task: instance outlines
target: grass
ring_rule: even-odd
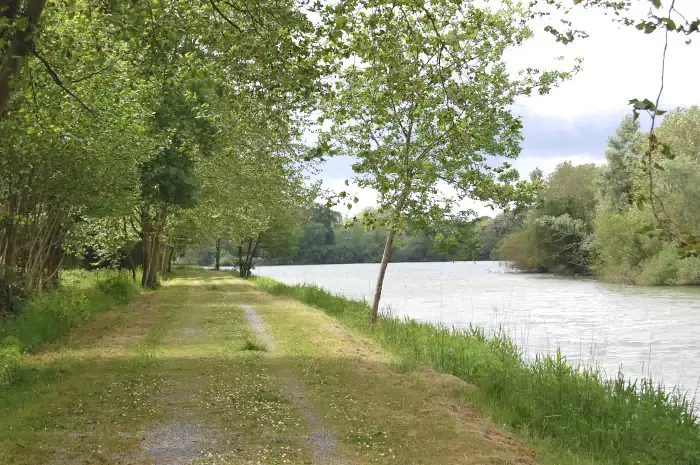
[[[590,465],[628,463],[694,463],[697,448],[690,435],[694,428],[679,421],[671,427],[668,399],[657,397],[655,410],[639,395],[640,387],[627,385],[624,395],[589,373],[589,380],[557,358],[524,365],[517,350],[505,337],[488,338],[476,330],[458,334],[445,328],[384,319],[374,329],[365,324],[366,305],[329,294],[317,288],[284,286],[266,279],[243,281],[225,273],[182,270],[170,277],[156,293],[144,293],[130,303],[94,313],[84,323],[64,330],[51,342],[44,341],[22,360],[34,378],[4,387],[0,399],[0,463],[27,465],[73,463],[142,463],[168,460],[151,455],[168,443],[167,431],[181,433],[182,458],[204,465],[226,463],[328,463],[315,458],[308,438],[323,427],[337,440],[338,464],[449,464]],[[274,344],[264,350],[241,350],[245,347],[261,348],[239,303],[249,304],[261,317]],[[635,431],[652,446],[641,449],[629,430],[642,425],[656,425],[658,438],[643,430]],[[511,431],[511,427],[524,435],[526,447]],[[94,288],[96,280],[89,285],[75,285],[84,292]],[[667,455],[651,455],[663,445]],[[687,440],[683,455],[678,455],[683,440]],[[324,309],[320,312],[296,299]],[[619,453],[635,450],[633,458]],[[617,436],[618,443],[603,444]],[[631,411],[643,418],[628,417]]]
[[[265,322],[276,348],[269,356],[280,372],[295,373],[304,396],[317,410],[316,415],[335,436],[346,459],[319,463],[369,464],[488,464],[533,465],[535,452],[524,447],[519,440],[501,429],[462,398],[474,387],[456,378],[427,369],[412,370],[399,373],[393,369],[394,357],[376,342],[349,330],[335,319],[296,300],[279,299],[257,289],[248,282],[237,286],[236,295],[255,309]],[[543,465],[587,465],[591,462],[555,461],[539,456],[537,462]]]
[[[84,323],[91,317],[113,307],[129,302],[137,292],[137,288],[128,275],[118,271],[84,272],[66,272],[63,286],[58,290],[46,292],[28,299],[24,304],[22,311],[18,315],[0,318],[0,387],[18,381],[23,375],[23,354],[34,352],[43,344],[55,340],[69,328]]]
[[[478,328],[459,330],[406,320],[382,318],[374,328],[366,322],[367,304],[335,295],[315,286],[305,285],[288,286],[266,278],[255,278],[255,285],[273,295],[292,298],[320,309],[357,331],[374,339],[399,357],[392,365],[398,373],[406,372],[414,367],[426,365],[474,384],[478,389],[465,392],[464,398],[486,409],[497,422],[518,431],[531,442],[563,455],[572,454],[614,464],[700,464],[700,425],[691,403],[684,397],[668,391],[650,380],[628,381],[621,375],[614,379],[606,379],[594,370],[570,365],[561,355],[539,357],[527,363],[518,347],[503,333],[488,337]]]
[[[247,351],[258,351],[263,352],[267,351],[266,345],[262,342],[256,339],[246,338],[242,346],[242,350]]]
[[[311,463],[310,452],[302,447],[307,433],[293,408],[277,394],[282,391],[279,382],[266,362],[264,353],[239,350],[250,333],[245,317],[230,296],[223,292],[209,292],[189,279],[171,278],[156,293],[145,293],[130,303],[93,316],[89,321],[64,332],[53,342],[44,344],[27,358],[26,364],[36,372],[37,382],[11,385],[0,397],[0,463],[18,465],[56,465],[68,463],[168,463],[172,461],[203,464],[242,463],[280,464],[287,463]],[[177,434],[177,458],[157,456],[174,445],[168,430]]]
[[[29,299],[20,313],[16,316],[0,319],[0,341],[8,338],[23,351],[32,352],[45,342],[54,340],[68,328],[83,323],[93,315],[115,306],[126,303],[137,293],[137,287],[126,273],[115,271],[88,273],[84,279],[76,279],[75,274],[69,274],[68,281],[63,287],[55,291],[48,291]]]

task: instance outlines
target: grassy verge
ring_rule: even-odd
[[[274,295],[293,298],[320,309],[354,329],[373,338],[399,357],[402,370],[421,365],[428,365],[439,371],[452,374],[477,386],[470,399],[489,412],[497,423],[507,425],[526,436],[552,442],[555,447],[616,464],[700,464],[700,425],[690,403],[683,397],[668,393],[650,380],[629,383],[621,374],[617,379],[608,380],[593,370],[571,366],[562,356],[537,358],[534,362],[526,363],[518,347],[504,334],[488,338],[480,329],[458,330],[405,320],[384,318],[373,328],[366,323],[367,303],[332,294],[318,287],[307,285],[290,286],[265,278],[255,278],[258,287]]]
[[[0,319],[0,387],[10,384],[19,376],[24,358],[23,354],[33,352],[43,343],[55,340],[69,328],[85,322],[93,315],[118,305],[126,303],[137,293],[137,287],[126,273],[114,271],[80,272],[67,273],[64,286],[58,290],[44,293],[28,300],[22,312],[15,316]]]

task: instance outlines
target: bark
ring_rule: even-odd
[[[3,115],[11,93],[12,81],[19,76],[21,67],[25,57],[30,54],[33,48],[32,37],[45,6],[46,0],[27,0],[21,13],[20,11],[22,2],[18,0],[3,1],[1,6],[6,7],[2,13],[2,17],[6,18],[12,23],[20,17],[26,18],[28,25],[25,30],[17,32],[8,37],[0,37],[10,44],[0,58],[0,115]]]
[[[244,274],[244,263],[242,255],[242,246],[243,245],[239,244],[238,251],[238,256],[239,276],[241,277],[245,277]]]
[[[169,271],[172,255],[173,247],[169,245],[165,245],[163,249],[162,257],[161,272],[164,273],[170,272]]]
[[[249,239],[248,244],[248,248],[246,256],[245,265],[245,275],[242,275],[242,277],[247,278],[252,275],[252,263],[256,253],[261,240],[261,235],[258,235],[256,239]]]
[[[220,265],[221,245],[221,239],[217,237],[216,241],[215,262],[215,270],[218,271],[220,270]]]
[[[390,260],[395,232],[393,230],[389,230],[381,263],[372,306],[369,316],[369,320],[372,324],[376,323],[378,316],[379,305],[381,297],[382,289],[386,271]]]
[[[163,227],[165,220],[165,211],[162,209],[156,209],[155,213],[151,214],[149,207],[145,206],[142,209],[141,219],[142,231],[143,261],[143,267],[142,286],[145,288],[156,288],[158,284],[158,274],[162,261],[162,251],[161,236]]]
[[[127,252],[127,258],[128,266],[132,276],[132,280],[135,284],[136,280],[136,266],[133,259],[131,250],[128,254]]]
[[[372,306],[369,315],[369,321],[373,324],[378,320],[379,307],[384,279],[389,262],[391,257],[393,242],[395,234],[395,230],[390,226],[381,263]],[[394,209],[394,214],[397,218],[400,216],[410,193],[411,186],[409,182],[404,188],[399,196],[397,203]]]
[[[64,253],[62,246],[63,230],[60,224],[55,230],[53,239],[48,256],[47,265],[45,271],[44,287],[55,289],[60,285],[60,275],[59,271],[63,261]]]
[[[171,273],[172,269],[172,263],[174,252],[174,247],[171,246],[169,249],[169,255],[168,259],[167,272],[170,273]]]

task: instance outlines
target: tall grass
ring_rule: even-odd
[[[84,322],[91,316],[115,306],[126,303],[139,291],[127,273],[115,271],[106,271],[92,272],[76,271],[66,273],[63,286],[58,290],[46,292],[28,299],[19,315],[0,318],[0,386],[11,383],[19,371],[23,360],[23,354],[36,350],[41,344],[58,338],[66,329]]]
[[[479,387],[474,400],[491,414],[497,422],[542,438],[551,438],[562,448],[617,464],[700,464],[700,425],[692,404],[683,396],[649,380],[629,381],[621,374],[610,380],[596,370],[572,365],[559,353],[555,356],[539,356],[527,363],[521,351],[505,333],[487,337],[480,328],[457,329],[417,322],[409,319],[383,318],[372,328],[366,321],[367,303],[332,294],[316,286],[304,285],[289,286],[267,278],[256,278],[256,285],[274,295],[293,298],[318,308],[353,328],[376,339],[385,347],[402,358],[404,364],[426,364],[439,371],[455,375]]]

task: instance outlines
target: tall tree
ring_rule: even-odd
[[[627,116],[622,122],[615,135],[608,139],[608,148],[605,153],[607,163],[601,172],[600,190],[603,208],[619,212],[626,210],[634,201],[633,189],[635,177],[639,175],[638,168],[643,140],[639,133],[639,123],[631,116]]]
[[[431,2],[415,1],[398,2],[366,0],[355,0],[342,3],[332,10],[335,25],[348,33],[335,36],[348,57],[339,70],[339,78],[326,107],[327,114],[334,122],[329,136],[337,152],[357,158],[354,168],[357,185],[375,189],[379,194],[379,212],[385,219],[389,231],[386,242],[369,319],[373,322],[377,319],[383,283],[395,235],[411,225],[418,229],[447,217],[458,201],[466,197],[507,203],[515,191],[508,183],[518,179],[517,173],[507,164],[495,168],[488,155],[497,155],[512,158],[518,156],[521,123],[509,110],[516,97],[537,89],[544,94],[563,74],[548,72],[538,76],[532,71],[517,80],[507,74],[503,56],[506,49],[520,44],[532,34],[525,24],[527,12],[506,2],[502,7],[482,7],[467,1],[440,0]],[[447,195],[441,186],[450,186],[456,195]],[[321,146],[328,144],[328,139],[322,139]]]

